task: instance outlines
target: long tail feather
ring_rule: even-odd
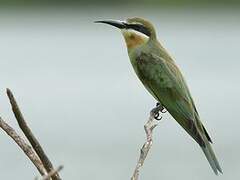
[[[213,151],[213,150],[210,143],[208,141],[204,142],[206,143],[206,146],[205,147],[201,147],[211,167],[216,175],[218,175],[218,172],[222,173],[222,170],[216,157],[214,152]]]

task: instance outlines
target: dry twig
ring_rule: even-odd
[[[63,166],[62,165],[60,166],[55,170],[54,170],[47,174],[43,176],[40,180],[48,180],[49,179],[55,174],[63,169]],[[37,177],[33,180],[39,180],[39,178]]]
[[[62,165],[60,166],[56,169],[48,173],[47,175],[43,176],[44,177],[40,180],[47,180],[53,176],[53,175],[57,173],[63,169],[63,166]]]
[[[7,94],[11,104],[12,108],[12,110],[14,114],[21,129],[26,137],[29,141],[35,151],[41,160],[44,166],[48,173],[49,173],[55,170],[54,169],[53,166],[51,162],[48,158],[46,154],[40,144],[36,138],[33,134],[31,130],[28,126],[24,118],[16,101],[10,89],[7,89]],[[61,179],[58,173],[59,172],[57,172],[52,175],[52,179],[55,180],[59,180]]]
[[[143,165],[149,151],[152,145],[152,138],[153,130],[158,124],[156,118],[157,117],[159,116],[159,111],[161,111],[162,113],[163,107],[160,105],[158,105],[150,111],[150,116],[147,122],[144,126],[145,131],[146,135],[146,141],[142,147],[140,151],[140,156],[136,166],[132,178],[131,176],[131,180],[138,180],[139,174],[140,169]]]
[[[14,129],[10,126],[0,117],[0,127],[14,140],[23,151],[28,157],[32,162],[38,170],[41,175],[45,175],[46,173],[46,171],[41,161],[34,151],[31,146],[30,146],[18,135]]]
[[[63,167],[64,166],[60,166],[55,170],[52,165],[52,164],[43,150],[40,144],[31,131],[31,130],[28,126],[20,110],[12,93],[8,88],[7,90],[7,94],[11,104],[12,108],[12,110],[17,120],[18,124],[26,137],[30,144],[17,134],[15,130],[10,126],[0,117],[0,128],[1,128],[14,140],[36,167],[43,178],[42,180],[50,180],[48,179],[57,180],[61,180],[61,179],[58,173]]]

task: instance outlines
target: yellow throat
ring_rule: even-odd
[[[142,34],[135,31],[129,30],[122,30],[122,33],[124,37],[128,50],[130,50],[136,48],[136,47],[141,45],[147,42],[149,38],[146,36]]]

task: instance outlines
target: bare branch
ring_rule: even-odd
[[[29,141],[35,151],[41,160],[44,166],[48,173],[49,173],[55,170],[54,169],[53,166],[51,162],[48,158],[40,144],[36,138],[33,134],[31,130],[28,126],[26,122],[14,97],[10,89],[7,89],[7,94],[11,104],[13,112],[21,129],[26,137]],[[56,172],[52,177],[53,180],[59,180],[61,179],[58,173]]]
[[[0,116],[0,127],[15,141],[22,150],[28,157],[32,162],[38,170],[41,175],[45,175],[46,173],[46,171],[41,161],[34,151],[31,146],[26,143],[15,131],[11,126],[9,126]]]
[[[150,113],[150,116],[148,120],[144,126],[145,131],[146,135],[146,141],[142,147],[140,151],[140,156],[136,166],[132,178],[131,176],[131,180],[138,180],[140,168],[142,167],[150,149],[152,145],[152,138],[153,130],[158,124],[156,118],[159,114],[159,111],[162,111],[163,107],[162,106],[158,106],[154,108],[153,108]]]
[[[40,180],[47,180],[53,176],[53,175],[57,173],[63,169],[63,166],[62,165],[60,166],[56,169],[48,173],[47,175],[43,176],[44,177]]]

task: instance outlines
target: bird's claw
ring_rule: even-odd
[[[159,111],[162,113],[166,113],[168,111],[164,108]]]
[[[160,102],[157,102],[156,105],[156,107],[160,107],[160,112],[162,113],[166,113],[167,111]]]
[[[157,107],[161,105],[158,101],[156,104],[156,108]]]
[[[166,113],[167,111],[162,105],[160,102],[157,102],[156,105],[156,107],[159,107],[159,112],[158,112],[155,112],[154,117],[154,119],[158,120],[158,121],[162,119],[162,115],[160,118],[160,113],[158,113],[161,112],[162,113]]]
[[[160,121],[162,119],[162,115],[161,117],[158,111],[157,113],[154,114],[154,119]],[[159,118],[159,116],[160,116],[160,117]]]

